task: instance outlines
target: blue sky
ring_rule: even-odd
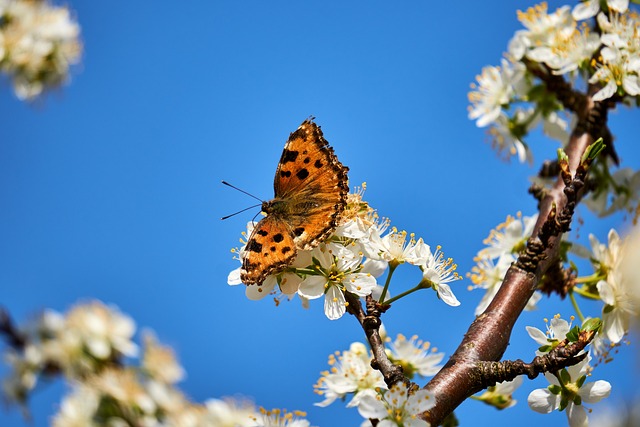
[[[465,274],[488,232],[510,213],[534,214],[536,202],[527,194],[528,180],[543,159],[555,156],[556,143],[534,134],[531,140],[536,160],[534,167],[499,161],[486,142],[486,133],[467,118],[467,91],[483,66],[498,63],[514,30],[520,28],[515,11],[533,5],[528,2],[461,2],[454,10],[448,2],[388,2],[198,1],[182,2],[149,1],[69,2],[81,24],[85,49],[82,65],[75,68],[72,83],[31,106],[16,100],[5,81],[0,91],[0,302],[21,322],[45,306],[63,311],[76,302],[96,298],[120,308],[175,348],[188,375],[181,388],[196,401],[223,396],[250,396],[259,406],[306,410],[312,425],[360,425],[360,415],[338,402],[328,408],[317,408],[312,387],[330,354],[365,338],[351,317],[328,322],[318,300],[304,311],[297,300],[275,307],[272,301],[248,302],[242,288],[226,286],[227,273],[238,266],[230,254],[253,211],[222,222],[219,218],[254,203],[252,199],[219,184],[222,178],[266,200],[272,197],[273,176],[285,139],[307,117],[313,114],[342,162],[350,168],[350,185],[369,184],[365,198],[398,228],[414,232],[432,246],[440,244]],[[483,292],[467,292],[467,279],[452,285],[463,305],[452,309],[426,293],[396,304],[384,319],[389,334],[419,335],[450,356],[470,322]],[[463,425],[485,426],[517,422],[521,427],[565,421],[565,414],[538,415],[526,407],[526,395],[547,383],[542,378],[524,385],[516,395],[521,404],[503,413],[469,400],[456,411]],[[621,403],[637,388],[637,345],[623,346],[615,362],[598,368],[593,379],[607,378],[614,385],[609,403]],[[543,328],[542,317],[574,314],[568,301],[544,301],[537,312],[522,315],[505,357],[531,360],[536,346],[523,330],[527,324]],[[611,127],[624,165],[640,168],[637,113],[623,108],[611,114]],[[56,383],[42,387],[31,401],[34,426],[46,426],[65,387]],[[583,240],[591,231],[602,239],[621,216],[599,221],[582,208],[579,215],[585,224],[573,226]],[[27,425],[15,410],[0,412],[0,425]],[[396,294],[410,285],[418,273],[408,268],[395,284]]]

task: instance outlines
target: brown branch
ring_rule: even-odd
[[[547,66],[524,58],[523,62],[529,72],[533,75],[541,80],[545,85],[546,90],[554,94],[555,96],[565,109],[578,113],[584,110],[587,100],[584,94],[574,90],[571,84],[566,81],[562,76],[553,74],[551,69]]]
[[[585,150],[595,139],[591,131],[600,136],[606,127],[606,104],[591,101],[591,97],[577,96],[574,92],[566,94],[574,97],[573,102],[568,98],[563,101],[575,108],[578,115],[578,124],[572,133],[565,151],[568,156],[568,162],[553,188],[546,192],[539,205],[539,216],[531,237],[528,241],[525,251],[509,269],[498,292],[485,311],[473,321],[459,346],[446,364],[424,388],[436,395],[436,406],[420,416],[433,426],[438,425],[459,405],[471,395],[483,389],[485,385],[481,371],[482,362],[495,362],[500,360],[508,345],[513,326],[536,289],[542,277],[552,264],[557,263],[562,233],[568,231],[576,205],[582,196],[587,169],[580,166],[581,158]],[[547,79],[560,83],[554,76],[548,74]],[[588,91],[591,96],[598,89],[592,86]],[[575,170],[575,177],[570,176]]]
[[[7,310],[0,306],[0,335],[4,335],[5,339],[6,339],[8,344],[15,349],[19,350],[23,349],[26,343],[26,338],[18,331],[13,322]]]
[[[570,342],[566,339],[548,353],[541,356],[535,357],[531,363],[526,363],[521,360],[496,362],[489,362],[483,361],[477,362],[478,373],[480,377],[481,384],[480,390],[493,386],[498,382],[511,381],[521,375],[526,375],[530,379],[536,378],[540,373],[549,372],[553,373],[569,366],[575,365],[583,360],[588,354],[580,352],[588,345],[595,336],[595,331],[581,331],[577,342]]]
[[[404,375],[402,367],[391,362],[387,356],[385,346],[379,331],[381,324],[380,315],[390,307],[388,306],[382,306],[369,295],[366,299],[367,313],[363,310],[361,302],[358,296],[347,292],[345,296],[348,303],[348,312],[356,317],[363,329],[368,340],[374,356],[370,365],[375,369],[380,371],[383,375],[386,384],[390,387],[400,381],[405,382],[409,387],[410,383]]]
[[[607,125],[607,110],[613,108],[619,100],[613,98],[606,101],[593,103],[592,99],[573,89],[572,85],[559,75],[555,75],[548,66],[524,58],[523,62],[530,73],[541,80],[545,85],[546,90],[554,94],[564,108],[577,114],[579,119],[574,131],[574,135],[589,134],[595,140],[602,137],[606,147],[603,154],[609,157],[618,165],[619,159],[613,143],[613,137]],[[600,88],[590,84],[590,96]]]

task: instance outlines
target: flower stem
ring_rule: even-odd
[[[421,289],[425,288],[419,284],[413,288],[410,289],[402,293],[383,302],[384,305],[390,304],[408,295]]]
[[[598,273],[595,273],[589,276],[585,276],[579,277],[575,279],[575,283],[580,284],[585,283],[596,282],[604,278],[602,274]]]
[[[389,261],[389,270],[383,290],[379,299],[379,302],[382,303],[387,294],[388,288],[390,284],[391,278],[395,270],[399,264],[395,261],[391,261],[390,263]]]
[[[575,298],[575,296],[573,290],[570,290],[568,294],[572,304],[581,322],[582,324],[585,320],[584,316],[581,311]]]
[[[599,295],[594,294],[587,291],[580,287],[576,287],[572,288],[572,292],[574,292],[586,298],[592,299],[595,300],[600,300],[600,299]]]

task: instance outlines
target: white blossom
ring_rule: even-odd
[[[501,66],[488,66],[483,68],[482,73],[476,77],[477,85],[472,86],[473,91],[469,92],[468,97],[471,104],[469,108],[469,118],[476,121],[477,127],[484,127],[496,121],[500,115],[502,108],[509,104],[514,96],[518,93],[524,74],[524,66],[519,63],[511,63],[506,60],[502,60]]]
[[[571,427],[586,427],[588,423],[587,412],[582,404],[586,403],[591,404],[596,403],[610,395],[611,385],[606,381],[601,380],[587,383],[585,380],[590,371],[589,362],[591,356],[587,356],[584,360],[575,365],[565,368],[556,376],[545,372],[545,377],[551,385],[547,388],[534,390],[528,397],[528,404],[534,411],[545,414],[557,410],[566,410],[568,420]]]
[[[337,399],[343,399],[348,395],[353,393],[354,397],[349,403],[348,407],[357,406],[363,392],[367,390],[387,389],[381,372],[371,367],[371,356],[364,344],[356,342],[351,344],[348,351],[329,356],[330,371],[325,371],[314,386],[315,393],[324,396],[324,401],[315,404],[316,406],[325,407],[332,403]]]
[[[435,375],[440,370],[442,366],[438,365],[444,357],[444,353],[435,353],[429,350],[430,343],[425,343],[419,340],[417,336],[413,336],[408,340],[404,335],[399,334],[396,339],[390,345],[390,355],[392,360],[403,367],[403,372],[408,378],[412,377],[414,372],[423,377]]]
[[[369,393],[363,397],[357,409],[364,418],[379,419],[378,427],[395,427],[399,426],[410,427],[429,427],[428,423],[417,416],[435,406],[435,397],[431,392],[422,389],[410,394],[405,383],[399,382],[391,387],[388,391],[382,391],[378,393]]]
[[[377,285],[375,278],[371,274],[358,272],[362,262],[362,257],[335,257],[329,250],[322,244],[312,252],[318,263],[314,266],[318,274],[311,274],[304,279],[298,289],[298,295],[311,300],[325,296],[325,314],[331,321],[342,317],[346,311],[346,301],[344,293],[348,292],[363,297],[370,294]]]

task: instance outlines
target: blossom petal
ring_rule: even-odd
[[[526,329],[529,334],[530,337],[536,342],[541,345],[545,345],[549,344],[547,337],[544,332],[543,332],[539,329],[532,326],[527,326]]]
[[[592,17],[596,15],[600,8],[599,4],[599,0],[588,0],[588,1],[580,3],[573,8],[572,14],[573,18],[578,21],[587,19]]]
[[[557,407],[558,401],[558,396],[552,394],[549,390],[545,388],[546,389],[537,389],[531,392],[528,397],[528,403],[530,408],[536,412],[546,414],[551,412]]]
[[[320,297],[324,294],[325,290],[325,284],[327,283],[327,279],[323,276],[310,276],[303,280],[298,289],[298,294],[305,297],[309,299],[316,299]]]
[[[601,280],[597,283],[597,288],[601,299],[605,304],[610,305],[615,305],[615,298],[614,291],[611,286],[607,281]]]
[[[628,315],[621,310],[617,309],[614,309],[609,312],[603,312],[603,329],[608,339],[613,343],[617,343],[621,341],[627,330],[628,320]]]
[[[611,385],[609,382],[602,380],[597,381],[585,384],[580,390],[579,393],[583,401],[590,404],[596,403],[604,398],[609,397],[611,390]]]
[[[242,284],[242,282],[240,278],[240,273],[241,267],[238,267],[238,268],[234,270],[229,273],[227,281],[228,285],[237,285]]]
[[[263,281],[262,285],[250,285],[246,286],[245,294],[248,299],[253,300],[258,300],[262,299],[271,293],[277,283],[277,279],[275,275],[270,275]]]
[[[569,404],[566,409],[566,411],[569,422],[570,427],[588,427],[588,420],[586,412],[582,405]]]
[[[326,316],[331,320],[336,320],[340,318],[345,314],[346,310],[346,301],[343,292],[336,286],[330,286],[325,296],[324,309]]]
[[[360,415],[366,418],[377,419],[381,419],[385,418],[388,414],[385,406],[378,396],[375,392],[370,392],[372,393],[368,393],[361,398],[358,407],[358,411]]]
[[[447,304],[451,306],[459,306],[460,303],[455,296],[448,285],[441,282],[438,286],[437,292],[440,298]]]

